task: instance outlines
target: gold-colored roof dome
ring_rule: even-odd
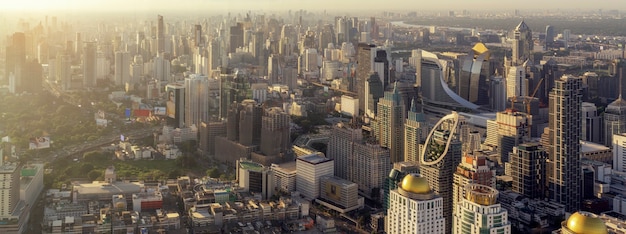
[[[420,194],[423,194],[430,193],[431,190],[429,185],[427,179],[416,174],[407,174],[403,179],[400,187],[404,190],[408,192]]]
[[[474,51],[474,56],[476,57],[482,54],[487,53],[485,57],[485,60],[489,60],[490,56],[490,52],[486,45],[481,42],[477,42],[472,49],[473,53]]]
[[[608,234],[607,228],[603,220],[602,220],[595,215],[591,213],[585,212],[576,212],[569,217],[566,224],[567,228],[571,231],[577,234]]]

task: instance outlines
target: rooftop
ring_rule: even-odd
[[[581,140],[580,142],[581,146],[581,152],[584,153],[602,151],[606,151],[611,149],[607,147],[606,146],[591,142]]]
[[[295,172],[296,170],[296,163],[295,161],[292,161],[288,162],[280,164],[272,164],[272,168],[275,170],[279,170],[286,173]]]
[[[120,182],[108,183],[95,181],[91,183],[80,183],[74,186],[74,191],[78,191],[77,192],[82,195],[95,194],[114,194],[135,193],[139,193],[142,189],[143,185],[138,183],[130,183]]]
[[[242,169],[253,171],[258,171],[256,172],[262,171],[263,167],[263,165],[250,161],[240,161],[239,164]]]
[[[330,161],[332,161],[332,159],[327,158],[317,154],[310,154],[312,155],[307,155],[299,157],[296,159],[298,160],[312,164],[318,164]]]

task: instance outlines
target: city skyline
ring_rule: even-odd
[[[302,9],[338,12],[373,11],[393,10],[420,11],[445,10],[476,10],[480,11],[491,10],[538,10],[543,9],[564,10],[582,10],[586,9],[601,10],[626,10],[626,3],[619,3],[607,0],[594,2],[580,0],[566,1],[552,1],[548,2],[537,0],[532,0],[521,2],[506,2],[494,0],[480,0],[468,2],[459,2],[452,0],[444,0],[431,3],[427,2],[416,3],[408,0],[397,0],[381,2],[373,1],[346,0],[341,2],[325,0],[311,2],[307,1],[272,0],[263,1],[245,0],[228,1],[224,0],[213,0],[209,1],[197,0],[187,0],[174,2],[162,0],[151,1],[141,0],[132,1],[114,0],[99,0],[89,1],[67,0],[52,1],[38,0],[28,0],[24,1],[17,1],[5,5],[1,11],[8,12],[23,11],[30,12],[47,11],[65,11],[69,13],[76,11],[107,12],[111,11],[120,12],[187,11],[200,11],[205,6],[207,12],[223,11],[231,11],[266,10],[270,11],[279,10],[297,10]],[[601,8],[601,2],[609,4],[606,9]]]

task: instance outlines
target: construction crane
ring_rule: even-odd
[[[531,102],[543,81],[544,79],[545,78],[541,78],[537,84],[534,90],[530,96],[526,96],[524,99],[526,110],[526,114],[528,115],[532,115],[531,112]],[[527,132],[529,139],[531,135],[531,129],[532,123],[531,121],[528,125],[527,123]]]

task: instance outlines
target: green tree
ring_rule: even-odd
[[[101,175],[102,177],[102,172],[99,170],[94,170],[90,171],[87,175],[87,177],[92,181],[96,181]]]

